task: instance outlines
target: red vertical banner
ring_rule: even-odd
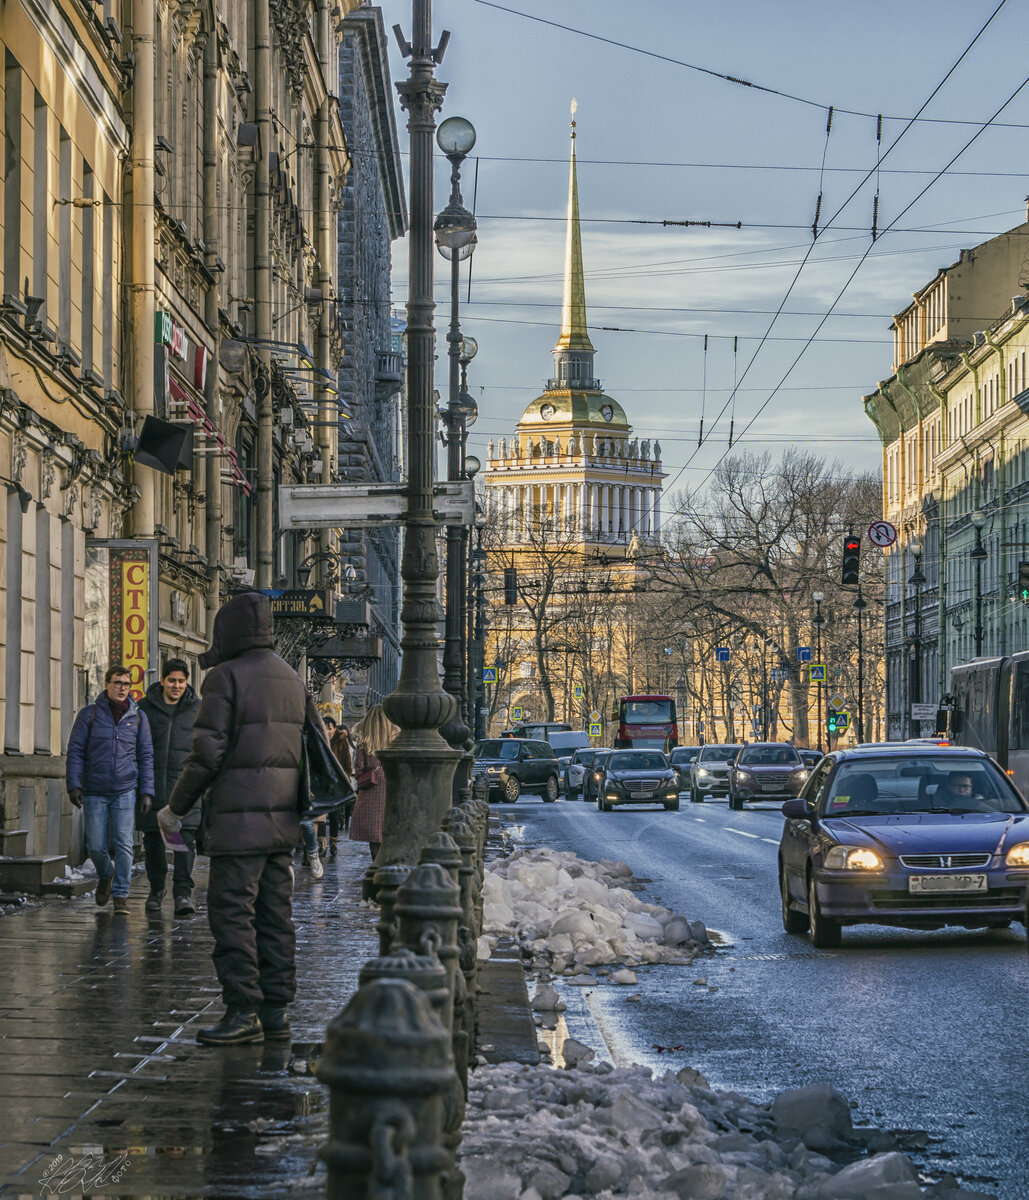
[[[150,621],[150,555],[147,549],[112,548],[110,558],[110,624],[109,665],[124,665],[130,672],[132,683],[132,696],[138,700],[144,695],[149,661]]]

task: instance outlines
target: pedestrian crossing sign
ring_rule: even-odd
[[[602,727],[600,722],[591,722],[589,726],[589,737],[600,737],[602,733]]]
[[[573,694],[574,698],[579,699],[583,698],[583,685],[577,684],[573,686]]]
[[[524,713],[522,706],[514,706],[512,709],[512,719],[516,721],[522,721]]]
[[[813,683],[826,681],[826,667],[824,663],[811,663],[809,666],[809,681]]]
[[[495,667],[483,667],[483,682],[496,682],[497,676]]]

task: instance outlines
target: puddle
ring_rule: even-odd
[[[562,1051],[565,1040],[571,1036],[563,1013],[559,1013],[552,1025],[545,1021],[544,1025],[537,1027],[538,1041],[549,1049],[551,1054],[550,1065],[556,1068],[563,1068],[566,1064]]]

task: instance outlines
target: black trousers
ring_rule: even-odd
[[[263,1004],[281,1006],[291,1003],[296,991],[295,932],[291,914],[293,874],[289,852],[269,855],[215,856],[211,858],[207,897],[209,926],[215,942],[213,960],[226,1005],[254,1010]]]
[[[152,891],[164,891],[166,886],[168,850],[159,831],[143,831],[144,858],[146,873]],[[173,878],[172,889],[174,898],[189,898],[194,886],[192,872],[196,856],[194,829],[182,829],[181,834],[188,848],[187,852],[174,852],[173,857]]]

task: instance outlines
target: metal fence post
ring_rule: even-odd
[[[396,923],[394,911],[397,889],[405,882],[412,868],[402,863],[378,868],[373,879],[380,911],[379,919],[376,927],[379,934],[380,955],[390,954],[396,935]]]

